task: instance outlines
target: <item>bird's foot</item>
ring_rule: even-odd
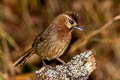
[[[66,64],[66,62],[59,58],[56,58],[57,60],[63,64]]]
[[[44,60],[42,60],[43,66],[49,68],[51,68],[51,66],[47,65]]]

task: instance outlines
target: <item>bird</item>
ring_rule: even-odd
[[[83,28],[79,26],[78,21],[78,15],[79,17],[78,13],[77,13],[73,11],[68,11],[63,13],[62,13],[57,16],[46,29],[37,36],[33,42],[32,46],[31,47],[31,48],[24,52],[24,55],[19,58],[14,64],[15,68],[16,66],[20,66],[24,64],[33,54],[38,54],[36,55],[40,56],[40,60],[42,60],[44,66],[45,65],[46,65],[44,61],[45,60],[51,60],[56,59],[62,62],[65,62],[59,58],[66,50],[69,46],[71,41],[72,35],[72,31],[76,29],[81,31],[85,31],[84,30]]]

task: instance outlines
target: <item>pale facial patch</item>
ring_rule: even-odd
[[[77,24],[72,18],[67,15],[63,15],[66,17],[65,23],[66,27],[70,29],[75,25],[77,25]],[[73,24],[70,23],[70,20],[73,21]]]

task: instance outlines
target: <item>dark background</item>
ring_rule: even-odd
[[[93,49],[96,52],[97,68],[94,72],[90,75],[89,80],[120,80],[120,0],[0,0],[0,77],[4,79],[5,80],[32,80],[31,76],[31,72],[33,72],[39,69],[42,65],[41,60],[40,62],[40,57],[36,56],[36,55],[30,58],[28,62],[22,67],[15,68],[12,66],[15,61],[22,55],[25,50],[31,47],[32,42],[37,35],[42,31],[46,29],[46,28],[58,14],[71,10],[77,12],[79,15],[79,25],[83,27],[86,30],[83,32],[75,30],[73,33],[73,36],[71,44],[67,51],[61,57],[64,61],[68,62],[71,58],[79,53],[84,51]],[[46,63],[53,66],[60,63],[55,60],[51,60],[53,61],[46,61]]]

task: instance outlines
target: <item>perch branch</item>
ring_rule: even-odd
[[[84,52],[72,58],[74,59],[72,60],[67,63],[63,65],[58,65],[54,67],[48,66],[50,67],[43,67],[39,70],[35,72],[36,76],[37,76],[38,80],[87,80],[88,76],[96,69],[96,65],[95,54],[93,51],[88,51]]]

